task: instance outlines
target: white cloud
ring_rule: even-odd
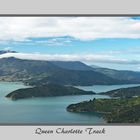
[[[90,63],[90,62],[95,63],[106,63],[119,64],[128,65],[126,64],[136,65],[140,64],[140,61],[136,60],[120,59],[115,58],[112,54],[112,57],[111,55],[103,54],[48,54],[32,53],[33,54],[27,53],[6,53],[1,55],[0,54],[0,58],[16,57],[17,58],[21,59],[38,60],[50,60],[54,61],[52,60],[59,61],[80,61]]]
[[[84,40],[89,40],[101,38],[140,38],[140,20],[135,20],[128,17],[0,17],[0,40],[3,41],[7,40],[22,41],[26,40],[27,38],[34,37],[47,37],[66,36],[70,36],[77,39]]]
[[[30,43],[33,42],[31,43],[41,45],[54,46],[68,46],[72,45],[70,44],[72,41],[72,39],[71,38],[67,38],[63,37],[64,38],[60,37],[58,38],[52,38],[45,40],[47,39],[43,40],[38,40],[32,41],[31,39]]]

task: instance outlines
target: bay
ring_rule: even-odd
[[[66,108],[69,104],[76,103],[83,101],[88,100],[95,98],[110,98],[109,96],[101,95],[88,95],[68,96],[55,97],[37,98],[23,99],[21,100],[13,101],[6,98],[4,97],[10,92],[20,88],[26,88],[29,86],[26,86],[19,82],[0,82],[0,124],[102,124],[106,123],[100,114],[94,113],[74,113],[68,112],[67,113]],[[97,86],[79,87],[78,88],[86,90],[91,90],[97,92],[101,92],[119,88],[122,87],[126,87],[139,86],[137,85],[111,85],[113,86],[105,85],[107,86],[99,85],[95,85]]]

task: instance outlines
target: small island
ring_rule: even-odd
[[[6,96],[6,97],[11,99],[14,100],[29,98],[36,97],[44,97],[59,96],[76,95],[88,95],[97,94],[94,92],[90,91],[86,91],[70,86],[66,86],[54,84],[46,84],[48,85],[37,86],[29,88],[21,89],[16,90],[12,92],[7,95]]]

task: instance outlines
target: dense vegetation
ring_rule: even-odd
[[[71,112],[95,112],[102,113],[104,118],[110,123],[133,123],[140,122],[140,97],[136,97],[136,96],[140,96],[140,86],[136,86],[138,87],[134,87],[124,88],[118,89],[102,93],[99,94],[103,94],[108,95],[114,98],[110,99],[95,99],[88,101],[82,102],[77,104],[73,104],[67,107],[67,110]]]
[[[12,92],[7,95],[6,97],[11,99],[14,100],[22,99],[26,98],[37,97],[43,97],[58,96],[74,95],[82,95],[91,94],[95,94],[94,92],[90,91],[84,91],[74,87],[69,86],[65,86],[52,84],[48,84],[48,85],[39,86],[23,89],[19,89]]]
[[[74,104],[72,104],[67,107],[67,111],[74,112],[95,112],[102,113],[103,115],[103,116],[108,123],[135,123],[140,122],[140,97],[132,97],[134,98],[129,98],[111,99],[94,99],[89,101],[85,101],[80,103]]]

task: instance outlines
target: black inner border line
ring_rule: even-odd
[[[0,14],[0,17],[140,17],[140,14]],[[62,124],[56,123],[55,124],[49,123],[21,123],[0,123],[0,126],[140,126],[140,123],[114,123],[98,124],[86,124],[86,123],[84,124],[80,123],[82,124],[77,123],[79,124],[73,123],[66,123]]]

